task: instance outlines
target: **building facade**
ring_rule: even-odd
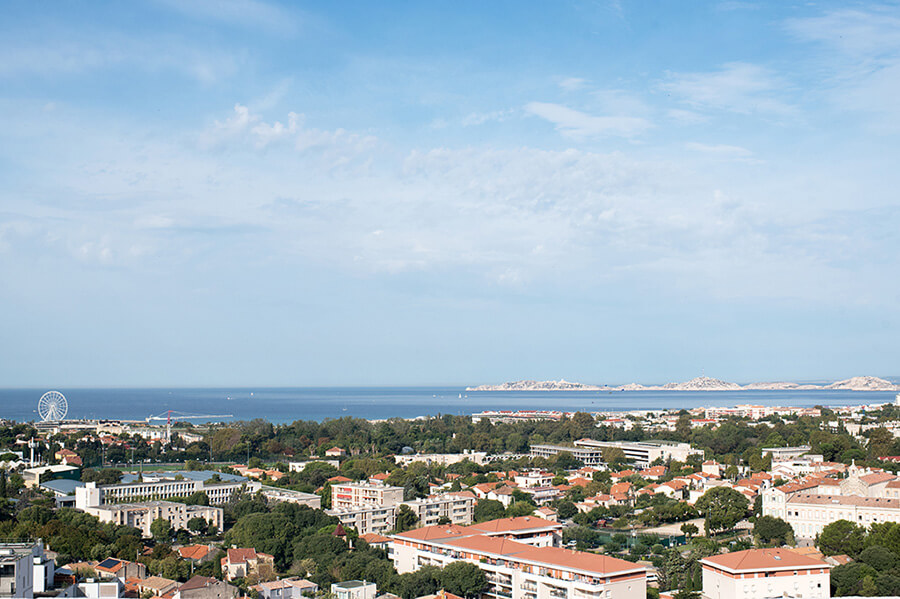
[[[335,509],[374,505],[387,507],[399,505],[403,500],[404,488],[381,484],[363,483],[338,483],[331,486],[332,505]]]
[[[517,541],[508,537],[521,533],[515,524],[523,524],[518,518],[518,523],[482,523],[487,532],[473,526],[461,527],[446,525],[427,527],[392,536],[393,560],[399,573],[414,571],[426,565],[445,566],[455,561],[465,561],[475,565],[485,572],[489,586],[484,596],[495,599],[642,599],[646,596],[646,570],[636,564],[608,556],[576,551],[548,545],[541,546],[525,542],[526,536]],[[548,535],[534,534],[530,540],[542,543]]]
[[[150,529],[152,522],[157,519],[167,520],[174,530],[188,529],[188,522],[194,518],[202,518],[219,530],[223,530],[224,520],[222,508],[210,506],[191,506],[173,502],[161,501],[149,501],[138,503],[111,504],[86,508],[84,511],[99,518],[101,522],[110,522],[118,525],[129,526],[140,529],[144,537],[148,538],[152,536]]]
[[[703,595],[708,599],[731,599],[741,597],[748,599],[767,599],[777,597],[787,597],[799,599],[830,599],[830,565],[820,560],[780,548],[768,549],[754,549],[713,556],[700,560],[702,567]]]

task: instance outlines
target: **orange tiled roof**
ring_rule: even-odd
[[[825,568],[830,567],[826,562],[782,548],[773,548],[771,549],[752,549],[704,558],[700,561],[713,567],[733,571],[760,571],[776,569],[794,569]]]

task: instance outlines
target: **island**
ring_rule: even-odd
[[[773,390],[783,391],[806,390],[890,391],[900,391],[900,386],[882,378],[870,376],[858,376],[824,385],[804,384],[789,382],[761,382],[742,385],[705,376],[701,376],[684,382],[672,382],[661,385],[645,385],[634,383],[616,386],[586,384],[566,381],[562,379],[558,381],[545,381],[523,380],[494,385],[482,385],[474,387],[467,387],[465,391],[647,391],[712,391]]]

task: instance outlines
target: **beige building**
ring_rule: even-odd
[[[838,520],[847,520],[862,526],[883,522],[900,522],[900,481],[894,475],[883,472],[873,472],[852,466],[848,470],[848,477],[843,479],[820,478],[777,486],[763,491],[763,514],[779,518],[791,525],[797,539],[813,539],[829,524]]]
[[[474,519],[475,498],[470,495],[447,493],[404,502],[417,516],[419,526],[430,526],[438,524],[441,518],[447,518],[449,523],[461,525],[471,524]]]
[[[148,538],[152,536],[150,529],[152,522],[157,519],[162,519],[168,521],[174,530],[188,529],[188,522],[193,518],[201,518],[221,531],[223,527],[223,508],[208,506],[190,506],[179,503],[164,501],[149,501],[138,503],[126,503],[87,507],[84,511],[99,518],[101,522],[110,522],[119,525],[134,527],[142,531],[143,536]]]
[[[253,575],[258,581],[269,581],[275,577],[274,556],[259,552],[252,548],[232,548],[227,550],[226,557],[221,559],[221,568],[226,580],[231,581],[237,578],[242,578]]]
[[[820,560],[785,549],[774,548],[770,549],[753,549],[708,557],[701,560],[704,597],[708,599],[765,599],[779,597],[802,599],[830,599],[830,565]]]
[[[361,535],[372,533],[384,535],[393,530],[396,524],[396,518],[397,506],[382,506],[370,504],[365,505],[326,510],[327,514],[337,517],[345,527],[352,527]]]
[[[403,501],[404,488],[381,484],[363,483],[341,483],[332,485],[331,489],[332,499],[332,508],[336,509],[375,505],[384,507],[395,506]]]

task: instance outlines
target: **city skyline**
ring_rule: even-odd
[[[625,2],[299,5],[251,0],[157,1],[123,4],[11,5],[0,28],[0,177],[0,311],[0,377],[4,387],[480,384],[522,379],[561,379],[592,383],[681,381],[703,373],[724,380],[836,380],[858,375],[895,376],[900,318],[900,209],[896,198],[900,116],[900,9],[894,4],[708,2],[685,5]]]

